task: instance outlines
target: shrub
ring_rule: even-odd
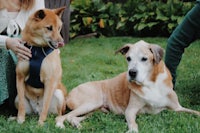
[[[71,16],[70,37],[72,38],[78,35],[82,35],[95,32],[105,36],[169,36],[174,29],[180,22],[185,14],[191,9],[194,3],[192,2],[183,2],[179,0],[167,0],[169,1],[161,0],[127,0],[124,2],[119,1],[117,2],[111,2],[108,0],[76,0],[72,2],[71,6],[72,10]]]

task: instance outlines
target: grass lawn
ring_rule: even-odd
[[[68,92],[74,87],[84,82],[105,79],[113,77],[127,70],[127,65],[123,56],[119,54],[117,55],[114,54],[115,50],[127,43],[133,43],[142,39],[148,42],[158,44],[165,48],[167,39],[165,38],[142,38],[120,37],[114,37],[112,38],[105,38],[75,39],[70,41],[70,43],[63,48],[61,48],[61,54],[63,70],[63,83],[66,85]],[[48,118],[43,127],[38,126],[37,123],[39,117],[35,115],[27,116],[24,124],[20,125],[15,121],[8,121],[8,116],[0,114],[0,133],[19,133],[23,132],[34,133],[38,132],[41,133],[79,133],[79,132],[84,133],[122,133],[128,130],[124,115],[116,115],[111,112],[106,114],[98,111],[91,116],[89,118],[82,122],[82,129],[77,129],[65,122],[66,129],[60,129],[55,127],[55,120],[54,122],[55,115],[49,115]],[[175,89],[179,97],[180,103],[186,107],[198,110],[200,110],[200,73],[199,69],[200,63],[199,53],[200,47],[200,41],[196,41],[186,50],[181,63],[178,69],[177,85]],[[164,111],[156,115],[150,115],[146,114],[137,116],[137,121],[140,133],[198,133],[200,130],[200,117],[184,113],[178,113],[171,111]]]

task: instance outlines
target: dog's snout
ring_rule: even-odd
[[[135,78],[137,74],[137,70],[133,69],[130,69],[129,72],[129,76],[130,74],[131,78]]]

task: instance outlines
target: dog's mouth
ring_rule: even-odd
[[[129,79],[129,82],[134,82],[138,85],[142,85],[142,82],[138,81],[135,79]]]
[[[63,47],[65,45],[64,42],[58,42],[48,41],[48,46],[53,49],[58,49],[56,48]]]

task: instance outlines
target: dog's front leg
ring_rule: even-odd
[[[17,120],[19,124],[20,122],[20,124],[24,122],[25,120],[25,85],[24,80],[25,82],[25,76],[21,73],[17,71],[16,70],[17,80],[16,78],[17,82],[17,86],[18,100],[19,100],[18,105],[18,111]]]
[[[49,108],[52,98],[54,91],[56,87],[56,84],[55,79],[50,79],[50,81],[46,82],[45,81],[44,87],[45,85],[44,89],[44,93],[43,102],[42,112],[40,114],[39,121],[39,125],[43,125],[43,124],[46,119],[48,112]]]
[[[139,101],[142,100],[136,95],[132,92],[131,93],[131,94],[128,106],[125,112],[125,115],[129,130],[128,129],[128,133],[136,132],[137,133],[138,131],[138,126],[135,120],[136,118],[136,116],[138,112],[144,105],[143,101]]]

